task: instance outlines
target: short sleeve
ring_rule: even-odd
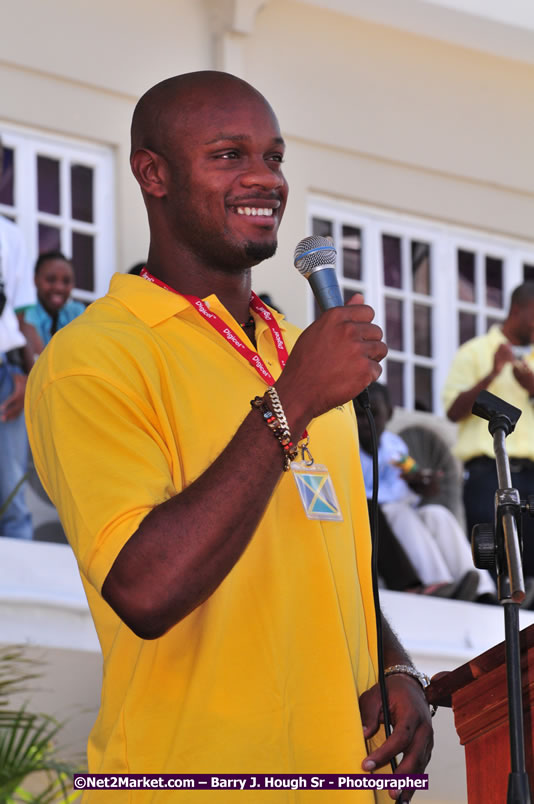
[[[152,508],[182,490],[173,478],[172,461],[156,418],[147,401],[138,391],[121,387],[120,382],[85,373],[55,379],[43,390],[39,390],[38,375],[31,377],[29,400],[27,404],[26,417],[36,468],[47,492],[54,503],[77,559],[81,571],[93,586],[99,591],[119,552]]]

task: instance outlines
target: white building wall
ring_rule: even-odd
[[[116,233],[115,248],[115,264],[118,270],[126,270],[134,263],[144,259],[147,253],[148,229],[140,193],[129,169],[129,128],[134,105],[142,93],[156,82],[173,74],[210,66],[212,42],[202,2],[183,0],[155,0],[149,6],[138,1],[115,0],[112,4],[97,0],[93,3],[73,3],[64,0],[42,3],[37,0],[9,2],[8,24],[0,45],[0,128],[14,124],[89,142],[110,146],[115,154]]]
[[[534,195],[534,162],[530,156],[534,136],[534,86],[534,67],[326,10],[280,0],[273,0],[258,14],[254,34],[245,41],[246,77],[263,91],[275,107],[289,145],[285,168],[291,187],[289,204],[281,231],[279,255],[259,272],[269,272],[268,279],[258,272],[257,287],[268,285],[288,315],[301,324],[308,323],[301,280],[291,274],[292,249],[305,232],[305,206],[310,193],[495,233],[533,243]]]
[[[530,150],[534,135],[534,65],[442,41],[430,36],[401,29],[392,3],[333,3],[345,13],[320,7],[321,3],[286,0],[251,0],[222,4],[206,0],[156,0],[149,9],[140,0],[75,4],[60,0],[44,4],[34,0],[21,0],[9,8],[9,33],[0,44],[0,125],[16,124],[110,146],[115,154],[116,234],[115,266],[123,271],[147,255],[148,232],[140,194],[128,168],[129,126],[134,103],[145,89],[168,75],[215,66],[239,70],[271,99],[289,144],[286,169],[291,185],[290,202],[281,233],[279,256],[258,271],[256,290],[269,290],[288,315],[303,326],[308,321],[307,303],[301,282],[291,272],[293,247],[306,232],[306,205],[309,192],[503,234],[533,242],[534,166]],[[404,1],[406,22],[418,19],[416,6],[447,8],[451,4]],[[511,24],[529,34],[528,18],[519,17],[501,24],[503,36]],[[461,14],[475,15],[469,1]],[[371,7],[373,11],[379,22],[367,21]],[[214,35],[226,31],[216,48]]]

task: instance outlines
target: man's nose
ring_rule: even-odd
[[[285,186],[285,179],[280,170],[280,163],[274,162],[270,163],[265,161],[264,157],[259,157],[250,161],[247,169],[242,176],[242,184],[247,187],[260,186],[266,189],[276,189]]]

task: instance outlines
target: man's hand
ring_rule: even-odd
[[[404,473],[401,475],[410,488],[416,493],[424,497],[434,496],[439,493],[441,481],[443,477],[443,472],[439,470],[425,469],[421,469],[414,472]]]
[[[301,334],[290,355],[286,367],[275,384],[287,414],[293,408],[306,427],[311,419],[352,400],[368,385],[379,378],[382,371],[380,361],[387,355],[387,348],[382,339],[383,333],[380,327],[373,323],[374,310],[364,303],[361,294],[355,294],[345,306],[327,310]]]
[[[510,346],[508,343],[503,343],[498,348],[494,356],[493,375],[496,376],[501,372],[505,364],[509,362],[514,363],[515,359],[516,359]]]
[[[528,392],[530,396],[534,396],[534,374],[524,360],[517,360],[514,362],[513,373],[515,378],[524,389]]]
[[[472,415],[472,407],[478,395],[482,390],[486,390],[500,373],[507,363],[515,363],[516,359],[509,343],[503,343],[498,348],[494,355],[492,371],[480,380],[472,387],[458,395],[447,411],[447,415],[450,420],[454,422],[458,422],[467,417]]]
[[[391,736],[377,749],[367,756],[362,764],[363,770],[370,771],[382,767],[398,754],[402,754],[403,758],[397,769],[397,773],[406,774],[414,774],[423,773],[430,759],[433,745],[433,732],[429,707],[420,684],[417,680],[405,674],[394,674],[386,678],[386,683],[391,720],[393,728]],[[377,684],[361,695],[359,703],[365,739],[370,738],[377,732],[383,717],[379,685]],[[402,802],[409,801],[414,791],[403,791]],[[388,793],[392,799],[398,798],[398,791],[393,789]]]
[[[14,388],[13,393],[6,399],[0,407],[0,420],[6,422],[15,419],[21,414],[24,406],[24,397],[27,379],[26,375],[18,373],[13,373]]]

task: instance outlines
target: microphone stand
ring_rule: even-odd
[[[494,534],[484,533],[480,525],[473,527],[472,545],[476,565],[482,564],[487,567],[491,563],[497,570],[499,602],[504,606],[506,663],[508,698],[511,771],[508,779],[507,804],[531,804],[531,798],[528,774],[526,770],[523,717],[521,667],[519,628],[519,606],[525,596],[519,533],[521,525],[521,503],[518,491],[512,487],[510,467],[505,444],[506,436],[513,432],[521,411],[484,390],[478,397],[473,408],[473,413],[489,421],[488,429],[493,438],[499,489],[495,493],[496,514]],[[493,545],[488,538],[491,534]]]

